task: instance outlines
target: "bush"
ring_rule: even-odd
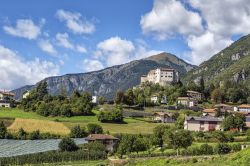
[[[24,130],[23,128],[20,128],[17,133],[17,139],[24,140],[27,138],[27,134]]]
[[[81,128],[78,124],[77,126],[75,126],[71,129],[70,136],[72,138],[82,138],[86,136],[88,134],[85,132],[85,128]]]
[[[88,124],[87,126],[87,130],[89,134],[102,134],[103,132],[103,130],[101,126],[97,124]]]
[[[7,129],[3,122],[4,121],[1,121],[0,126],[0,139],[4,139],[5,138],[7,133]]]
[[[116,106],[116,108],[110,111],[99,111],[101,112],[97,115],[98,121],[105,122],[123,122],[123,120],[122,107],[120,106]]]
[[[206,155],[210,155],[213,154],[213,147],[207,144],[202,144],[200,147],[200,154]]]
[[[29,139],[33,140],[40,139],[41,138],[40,133],[40,132],[41,131],[37,130],[32,132],[29,134]]]
[[[60,151],[75,151],[79,149],[79,147],[75,144],[74,140],[73,140],[69,138],[64,138],[60,141],[59,146]]]
[[[231,150],[230,146],[227,144],[223,143],[219,143],[219,145],[218,143],[216,147],[215,150],[218,154],[226,154],[230,152]]]
[[[1,165],[30,165],[47,163],[51,163],[54,165],[58,165],[54,163],[61,162],[77,161],[92,160],[104,160],[108,157],[107,156],[106,152],[96,151],[89,151],[91,152],[84,150],[80,150],[72,152],[63,151],[65,152],[57,151],[52,151],[40,153],[24,155],[19,156],[9,157],[0,158],[0,161]]]
[[[231,147],[232,151],[236,152],[241,150],[241,144],[237,143],[238,144],[232,144]]]

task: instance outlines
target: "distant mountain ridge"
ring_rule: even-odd
[[[149,71],[158,67],[166,67],[175,69],[180,72],[181,77],[190,70],[196,67],[196,66],[190,64],[172,54],[166,53],[162,53],[144,59],[132,61],[128,63],[120,65],[109,67],[102,70],[85,73],[72,74],[68,74],[61,76],[57,76],[46,78],[41,81],[47,81],[49,93],[53,95],[59,94],[62,88],[66,91],[69,96],[74,90],[87,91],[91,93],[92,95],[103,96],[109,99],[113,98],[117,90],[125,90],[139,84],[141,76],[147,74]],[[25,91],[33,89],[37,85],[33,85],[29,86],[25,86],[11,91],[16,94],[16,99],[20,99]]]
[[[207,84],[214,82],[212,83],[222,83],[226,81],[227,80],[235,81],[237,83],[241,82],[250,88],[250,75],[249,77],[250,71],[250,35],[248,35],[241,38],[229,46],[213,56],[208,60],[199,65],[197,68],[191,70],[184,76],[182,80],[185,82],[188,82],[193,80],[198,81],[202,76]]]

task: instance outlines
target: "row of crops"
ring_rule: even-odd
[[[14,140],[4,139],[0,139],[0,157],[7,157],[23,155],[28,154],[43,152],[54,150],[58,150],[58,145],[60,141],[60,139],[56,139],[38,140]],[[86,143],[85,139],[83,138],[75,138],[74,140],[77,145]]]

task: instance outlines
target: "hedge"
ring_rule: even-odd
[[[108,158],[106,152],[97,151],[93,151],[77,150],[79,151],[71,152],[67,152],[53,151],[38,153],[25,155],[10,157],[6,157],[0,158],[0,165],[15,165],[34,164],[50,163],[65,162],[73,161],[90,160],[99,160]]]

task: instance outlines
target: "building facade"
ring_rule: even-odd
[[[177,120],[173,119],[173,114],[168,112],[156,112],[154,113],[153,114],[153,120],[154,122],[169,123],[173,123]]]
[[[185,119],[184,124],[184,128],[185,130],[194,131],[207,131],[222,130],[221,125],[221,124],[223,120],[222,118],[210,117],[204,116],[206,117],[198,117],[186,116]]]
[[[192,98],[198,100],[196,101],[200,101],[204,98],[203,97],[202,93],[195,91],[187,91],[187,96],[191,97]]]
[[[91,134],[86,138],[84,139],[87,141],[89,142],[87,143],[92,142],[98,142],[102,143],[105,147],[107,151],[113,151],[116,144],[118,143],[119,139],[111,135],[105,134]]]
[[[238,111],[241,112],[250,113],[250,104],[243,104],[239,106],[238,107]]]
[[[177,102],[178,105],[181,105],[187,107],[193,107],[197,105],[198,101],[197,100],[190,97],[178,97]]]
[[[15,95],[14,93],[4,91],[0,91],[0,107],[11,107],[11,100],[13,100]]]
[[[178,71],[174,70],[175,69],[163,68],[158,68],[154,70],[150,70],[148,74],[141,77],[141,83],[148,82],[146,81],[151,82],[156,84],[157,83],[161,85],[162,86],[164,86],[174,82],[178,82],[179,80],[179,75]]]

